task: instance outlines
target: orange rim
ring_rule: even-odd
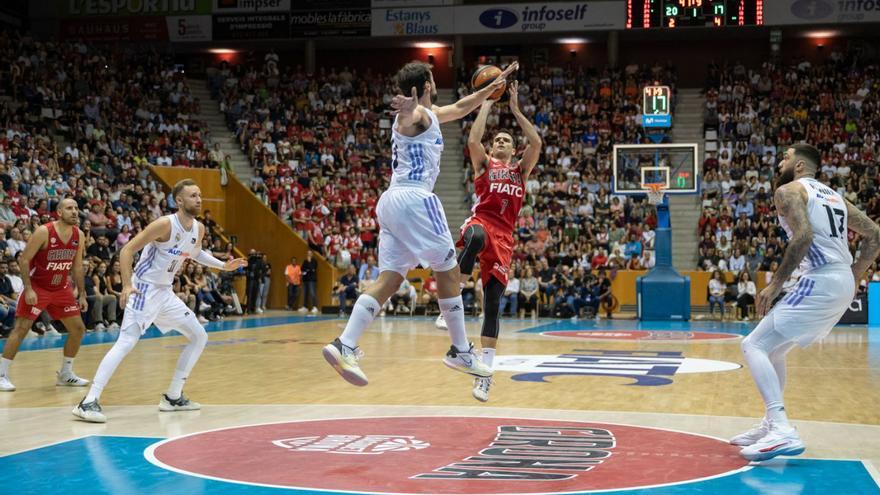
[[[644,187],[651,190],[652,192],[656,193],[662,190],[663,190],[667,189],[666,185],[662,183],[647,183],[642,185]]]

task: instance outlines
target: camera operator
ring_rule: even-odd
[[[249,251],[248,259],[246,293],[247,291],[247,313],[252,314],[256,313],[257,306],[261,284],[263,280],[264,271],[262,254],[253,249]]]

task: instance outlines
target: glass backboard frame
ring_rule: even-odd
[[[613,146],[612,177],[612,190],[614,194],[645,195],[649,190],[642,185],[643,176],[642,169],[663,169],[654,161],[649,167],[639,167],[639,187],[622,189],[618,183],[618,170],[622,165],[619,161],[620,150],[652,150],[673,149],[690,151],[692,155],[693,170],[688,172],[694,175],[692,187],[685,189],[678,189],[669,187],[665,190],[666,194],[684,195],[689,194],[699,194],[701,174],[700,175],[699,145],[695,143],[689,143],[673,144],[666,143],[662,144],[618,144]],[[667,185],[670,186],[671,177],[671,173],[667,173]]]

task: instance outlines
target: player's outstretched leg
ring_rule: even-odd
[[[97,370],[91,387],[85,398],[73,409],[72,413],[79,418],[88,422],[105,423],[106,418],[98,401],[104,388],[125,356],[136,346],[141,334],[140,327],[136,324],[128,324],[125,320],[117,340],[102,360]]]
[[[483,363],[477,355],[473,345],[468,342],[465,327],[463,302],[460,290],[460,272],[457,265],[450,270],[442,272],[435,271],[438,286],[439,306],[449,329],[449,333],[452,344],[444,359],[444,364],[452,369],[478,377],[492,377],[492,370]]]
[[[506,287],[496,277],[491,277],[487,283],[484,292],[484,305],[486,312],[482,325],[481,336],[481,361],[491,369],[493,364],[500,327],[500,300]],[[472,393],[473,397],[482,402],[488,401],[490,388],[492,384],[492,378],[475,378]]]
[[[360,369],[359,360],[363,357],[363,353],[358,346],[358,342],[364,331],[380,312],[383,305],[398,288],[403,281],[403,276],[396,272],[387,270],[380,273],[376,283],[360,296],[355,303],[343,333],[336,339],[322,349],[323,357],[343,379],[356,386],[364,386],[368,384],[368,380],[364,372]]]

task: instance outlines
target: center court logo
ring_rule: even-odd
[[[384,494],[424,494],[441,495],[582,493],[587,491],[632,489],[663,484],[689,483],[738,471],[748,464],[738,455],[737,448],[720,439],[679,432],[627,425],[553,419],[436,416],[323,419],[236,427],[196,433],[155,443],[144,452],[145,458],[156,466],[190,476],[296,490],[300,493],[319,491]]]
[[[674,375],[681,374],[729,371],[739,369],[741,365],[728,362],[684,357],[681,351],[627,351],[576,349],[569,353],[558,355],[517,355],[496,357],[494,370],[517,373],[511,378],[516,381],[545,382],[547,377],[560,376],[593,376],[629,378],[634,381],[627,385],[658,386],[672,384]]]
[[[416,439],[412,436],[376,435],[326,435],[324,436],[311,436],[276,440],[272,442],[276,446],[300,452],[315,452],[339,454],[372,455],[423,449],[430,447],[429,443]]]

